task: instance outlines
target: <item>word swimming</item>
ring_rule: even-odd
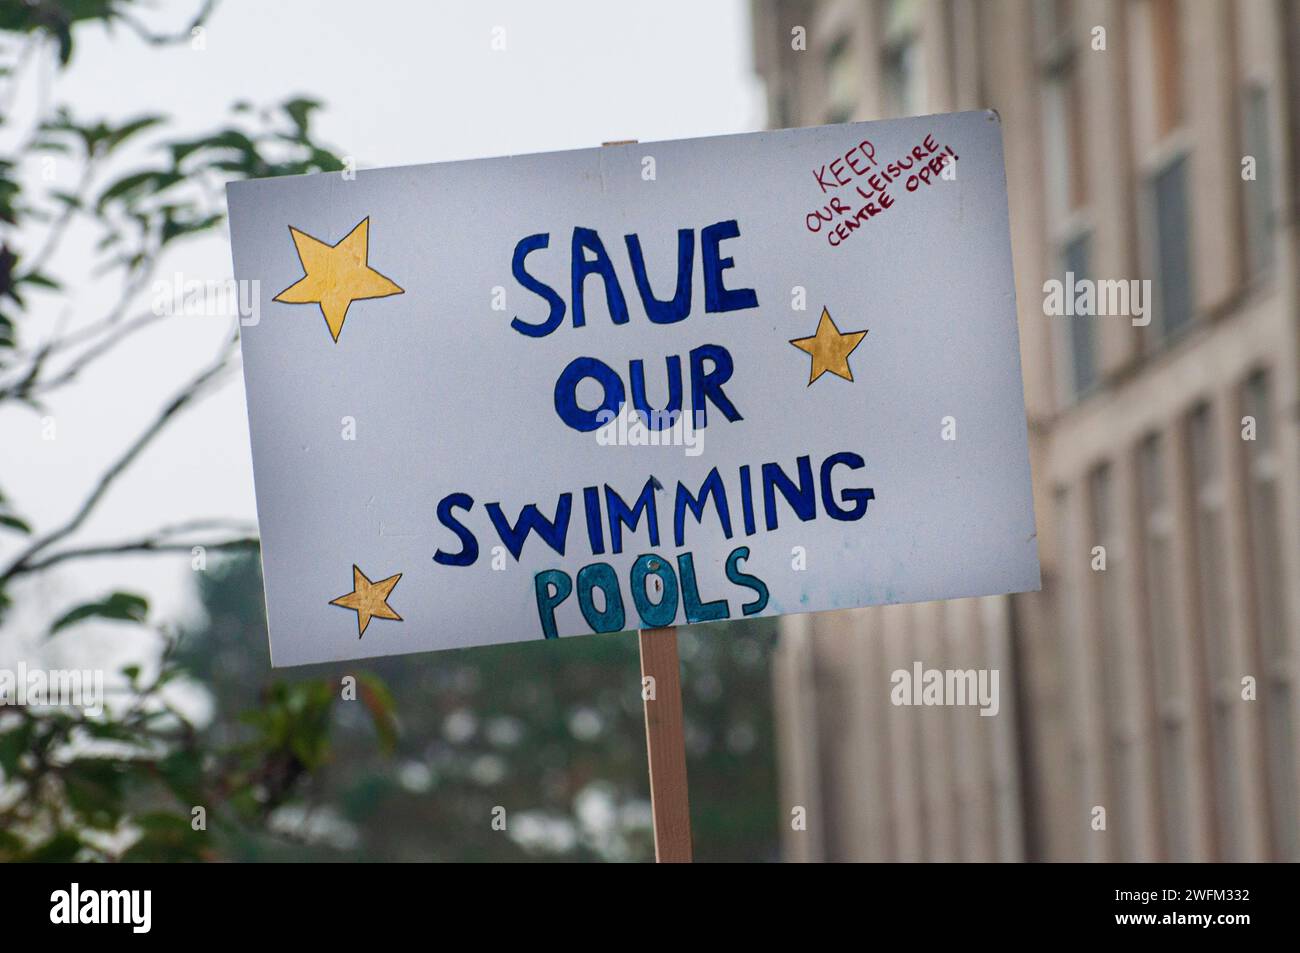
[[[695,489],[679,481],[672,495],[672,538],[674,547],[685,547],[687,515],[702,524],[709,506],[726,539],[734,537],[733,508],[738,501],[744,535],[751,536],[758,532],[759,505],[765,530],[776,531],[780,522],[778,498],[783,499],[796,517],[805,523],[816,518],[819,492],[823,511],[833,520],[854,521],[862,518],[875,494],[871,487],[845,488],[836,493],[832,481],[837,466],[857,471],[866,465],[858,453],[843,451],[825,457],[815,478],[810,456],[796,458],[797,482],[775,462],[763,463],[756,471],[748,465],[739,466],[737,484],[730,492],[715,466]],[[624,530],[635,534],[643,524],[650,546],[661,545],[660,482],[651,475],[631,504],[611,485],[583,487],[581,495],[586,544],[593,556],[624,551]],[[512,522],[499,502],[488,502],[484,508],[495,534],[517,562],[528,539],[532,534],[562,558],[569,549],[574,506],[574,492],[560,493],[550,518],[534,503],[527,503]],[[439,548],[432,559],[443,566],[471,566],[480,558],[479,536],[459,518],[456,511],[472,512],[477,502],[465,492],[455,492],[440,499],[436,518],[460,540],[460,549],[451,553]]]

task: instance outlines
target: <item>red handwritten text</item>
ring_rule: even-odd
[[[808,213],[804,219],[808,232],[825,234],[828,244],[837,248],[867,222],[893,208],[897,201],[890,188],[901,182],[905,192],[914,192],[923,186],[930,186],[958,156],[950,146],[941,146],[932,135],[927,135],[920,144],[912,147],[904,156],[883,164],[877,158],[875,146],[868,140],[863,141],[832,161],[811,171],[823,194],[837,192],[823,206]]]

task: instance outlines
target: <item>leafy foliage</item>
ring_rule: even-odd
[[[247,832],[232,840],[228,853],[237,859],[410,861],[647,860],[652,858],[644,721],[636,636],[623,634],[532,641],[370,661],[374,675],[358,674],[358,701],[336,706],[331,770],[319,776],[318,803],[332,807],[332,823],[351,832],[348,838],[308,837],[286,842]],[[770,656],[776,627],[767,619],[689,627],[679,634],[695,842],[698,856],[721,860],[774,859],[779,822],[770,691]],[[260,572],[255,560],[241,553],[196,576],[206,622],[181,637],[178,653],[187,669],[210,690],[217,711],[207,731],[216,743],[245,727],[240,715],[255,699],[255,688],[268,663]],[[391,717],[402,725],[391,757],[375,747],[383,724],[365,716],[364,686],[373,679],[392,694]],[[337,680],[351,668],[332,665],[294,669],[297,678]],[[491,826],[497,808],[506,811],[506,830]]]
[[[113,592],[58,613],[48,633],[65,641],[79,638],[81,622],[108,620],[154,632],[159,642],[156,657],[118,672],[103,710],[7,704],[0,708],[0,860],[197,860],[215,857],[233,840],[266,831],[274,811],[301,801],[334,757],[332,734],[339,689],[335,680],[267,681],[266,668],[252,677],[238,728],[219,737],[192,724],[179,701],[192,677],[176,653],[177,633],[149,623],[149,603],[137,593]],[[316,141],[310,124],[319,102],[295,96],[267,109],[236,103],[228,119],[204,135],[174,135],[168,117],[144,111],[122,121],[82,118],[65,105],[38,119],[15,155],[0,156],[0,408],[6,404],[41,411],[48,396],[80,378],[84,370],[165,314],[131,312],[165,254],[181,241],[213,232],[224,222],[224,184],[231,179],[330,171],[343,168],[338,156]],[[257,540],[218,519],[156,529],[137,539],[79,544],[77,534],[116,481],[163,430],[219,380],[232,357],[228,343],[211,367],[198,372],[96,480],[84,499],[52,527],[39,527],[0,492],[0,545],[18,548],[0,564],[0,615],[23,595],[22,585],[64,562],[129,553],[253,548]],[[154,45],[187,40],[212,10],[212,0],[196,4],[192,23],[173,35],[154,31],[141,16],[151,8],[134,0],[28,0],[0,4],[0,30],[13,57],[0,63],[0,123],[20,90],[30,58],[52,48],[61,67],[72,61],[78,31],[91,24],[127,30]],[[121,292],[106,312],[48,336],[34,314],[36,303],[55,304],[72,288],[104,276],[116,279]],[[398,735],[391,697],[381,681],[366,678],[360,696],[383,746],[393,747]],[[57,273],[58,251],[74,227],[95,237],[98,257],[86,274]],[[31,183],[18,172],[32,158],[59,164],[59,182]]]
[[[71,625],[89,618],[98,618],[139,622],[144,621],[148,611],[148,601],[135,593],[115,592],[102,599],[76,607],[62,615],[52,626],[50,632],[54,634]]]
[[[0,706],[0,861],[282,859],[646,859],[652,856],[644,728],[635,638],[631,634],[529,643],[377,661],[373,673],[355,671],[355,701],[343,699],[338,668],[299,669],[282,679],[270,678],[255,539],[247,529],[210,519],[154,529],[136,538],[86,544],[78,534],[117,480],[156,438],[221,378],[229,350],[193,377],[53,526],[40,525],[0,493],[0,552],[0,599],[0,614],[24,593],[22,585],[66,562],[125,553],[189,553],[194,545],[238,553],[195,575],[207,622],[186,633],[155,625],[142,596],[116,591],[55,614],[49,635],[65,644],[82,637],[93,622],[153,631],[158,655],[116,673],[115,692],[102,712]],[[163,315],[132,312],[165,255],[182,242],[215,232],[223,223],[223,185],[231,179],[339,170],[343,164],[312,132],[318,101],[296,95],[264,110],[243,102],[203,135],[177,135],[168,117],[141,109],[123,121],[83,117],[65,106],[40,119],[17,155],[0,156],[0,404],[42,411],[48,398]],[[697,848],[701,856],[733,860],[770,858],[777,818],[767,666],[773,634],[770,619],[702,627],[682,633],[687,739]],[[53,48],[62,65],[72,60],[79,31],[88,24],[127,30],[153,44],[188,40],[190,29],[162,35],[139,20],[137,0],[10,0],[0,4],[0,31],[21,50]],[[97,276],[115,279],[121,292],[103,314],[82,316],[75,330],[44,338],[33,312]],[[90,231],[98,255],[87,274],[61,273],[57,251],[72,228]],[[32,158],[59,163],[61,181],[34,188],[17,171]],[[0,65],[0,117],[22,72],[23,54]],[[213,704],[212,721],[197,725],[186,713],[197,694]],[[502,806],[510,813],[507,831],[490,823]],[[212,4],[202,3],[192,24],[201,24]],[[739,788],[769,796],[734,797]]]
[[[332,680],[316,679],[266,685],[260,704],[243,714],[251,730],[232,744],[221,745],[195,727],[177,705],[167,686],[186,674],[174,657],[175,640],[169,638],[156,677],[141,685],[138,671],[124,672],[132,686],[125,707],[93,714],[77,709],[5,708],[0,716],[0,766],[6,797],[0,812],[0,861],[109,860],[202,860],[217,857],[222,838],[263,828],[273,812],[296,798],[304,780],[322,771],[333,757],[329,726],[338,691]],[[380,701],[374,708],[375,721],[388,731],[392,710]]]

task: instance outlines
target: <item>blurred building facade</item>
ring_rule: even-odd
[[[753,0],[755,60],[767,87],[771,126],[784,127],[993,107],[1003,119],[1010,206],[1023,368],[1043,580],[1041,593],[783,618],[774,675],[787,860],[1300,860],[1300,278],[1300,4],[1277,0],[825,0]],[[1044,315],[1044,282],[1067,273],[1095,279],[1151,279],[1155,316],[1145,328],[1124,317],[1051,317]],[[920,661],[926,668],[999,670],[1000,709],[993,718],[968,707],[895,707],[890,674]]]

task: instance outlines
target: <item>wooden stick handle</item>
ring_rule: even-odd
[[[638,631],[639,640],[656,857],[657,862],[692,862],[692,846],[677,636],[675,626]]]
[[[692,850],[679,660],[675,627],[639,630],[639,640],[656,862],[692,862]],[[603,142],[603,146],[634,144],[636,139]]]

